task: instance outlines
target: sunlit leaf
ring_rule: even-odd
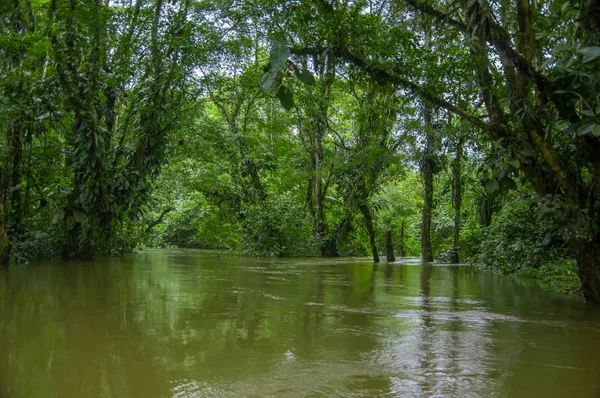
[[[600,47],[584,47],[579,50],[579,51],[583,56],[584,54],[583,62],[586,63],[591,61],[599,57],[600,57]]]
[[[273,43],[270,53],[270,57],[271,67],[273,71],[280,71],[283,67],[287,61],[290,54],[290,47],[285,44],[279,43]]]
[[[263,75],[261,82],[262,88],[267,92],[271,92],[278,88],[281,84],[283,79],[283,74],[279,71],[272,69]]]

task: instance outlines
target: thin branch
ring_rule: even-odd
[[[520,73],[534,80],[539,90],[550,100],[555,103],[555,95],[556,87],[550,82],[546,76],[535,70],[528,60],[510,45],[510,36],[504,28],[491,20],[487,20],[489,27],[484,39],[511,58]],[[402,0],[416,10],[427,14],[436,18],[440,21],[445,22],[458,29],[465,34],[470,36],[472,32],[468,25],[450,17],[449,15],[432,7],[424,2],[420,2],[416,0]]]
[[[170,207],[165,209],[161,212],[161,213],[158,218],[153,221],[149,223],[148,227],[146,228],[144,232],[147,233],[151,231],[155,226],[160,224],[163,220],[164,216],[175,209],[174,207]]]
[[[339,58],[362,69],[376,79],[382,82],[389,82],[398,87],[409,91],[423,100],[431,104],[447,110],[463,118],[484,131],[494,131],[494,127],[484,122],[477,117],[443,99],[432,94],[424,88],[392,71],[389,71],[379,66],[371,64],[363,58],[342,49],[329,49]],[[326,50],[322,48],[306,48],[292,47],[291,53],[298,56],[319,54]]]

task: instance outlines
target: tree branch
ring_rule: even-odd
[[[379,66],[371,64],[362,58],[343,49],[327,49],[333,51],[336,57],[356,66],[368,73],[374,78],[382,82],[388,82],[398,87],[409,91],[425,101],[431,104],[447,110],[467,120],[475,126],[485,131],[489,132],[494,130],[494,127],[484,122],[477,117],[443,99],[432,94],[424,88],[392,71],[389,71]],[[291,53],[298,56],[319,54],[327,50],[323,48],[306,48],[292,47]]]
[[[160,224],[163,220],[164,216],[175,209],[174,207],[170,207],[165,209],[161,212],[161,213],[158,218],[153,221],[149,223],[148,227],[146,228],[144,232],[147,233],[151,231],[155,226]]]
[[[491,20],[487,20],[489,28],[484,38],[488,42],[504,53],[513,60],[519,73],[534,80],[540,92],[548,99],[555,103],[555,95],[556,87],[550,82],[546,76],[535,70],[527,59],[513,48],[510,44],[510,36],[504,28]],[[465,34],[470,36],[473,32],[468,25],[459,21],[423,2],[416,0],[401,0],[416,10],[427,14],[458,29]]]

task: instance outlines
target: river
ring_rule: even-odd
[[[0,398],[86,398],[99,397],[156,398],[219,397],[368,397],[377,396],[394,397],[600,397],[600,308],[583,303],[581,298],[548,291],[534,285],[467,266],[422,265],[415,260],[377,265],[363,259],[251,259],[213,252],[174,250],[147,250],[135,255],[89,261],[52,261],[0,270]]]

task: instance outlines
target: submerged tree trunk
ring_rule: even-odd
[[[372,250],[373,260],[376,264],[380,261],[376,245],[375,230],[373,224],[372,215],[370,210],[368,206],[364,204],[360,204],[359,208],[364,218],[365,223],[367,230],[369,234],[370,241],[370,245]]]
[[[579,277],[581,282],[581,287],[586,301],[600,304],[600,235],[596,235],[595,240],[589,241],[582,238],[574,240],[571,244],[577,260]]]
[[[463,144],[463,139],[459,138],[456,148],[455,158],[452,165],[453,176],[452,195],[452,202],[454,210],[453,242],[453,244],[450,258],[450,262],[455,264],[460,262],[459,249],[460,226],[461,216],[462,190],[461,181],[461,163]]]
[[[393,248],[392,233],[391,228],[388,227],[385,232],[386,257],[386,261],[391,262],[395,261],[394,251]]]

